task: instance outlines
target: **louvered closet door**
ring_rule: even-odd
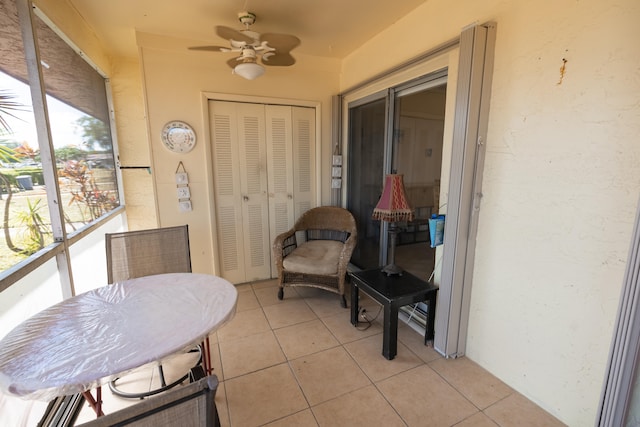
[[[293,134],[293,155],[294,215],[296,220],[306,211],[315,206],[315,188],[316,184],[315,151],[315,136],[316,132],[315,127],[315,109],[302,107],[292,107]]]
[[[239,164],[237,119],[238,117],[235,104],[222,102],[210,102],[209,107],[211,132],[212,140],[212,152],[214,169],[215,212],[216,212],[219,261],[220,270],[219,275],[234,283],[244,282],[244,262],[243,233],[240,176],[237,165]]]
[[[265,109],[266,118],[269,188],[269,198],[270,232],[273,240],[277,235],[290,229],[298,217],[307,210],[311,208],[313,203],[313,190],[315,186],[315,110],[311,108],[267,105]],[[272,262],[272,277],[278,275]]]
[[[225,102],[210,102],[210,121],[212,130],[216,209],[220,272],[221,276],[233,283],[239,283],[271,277],[270,235],[269,237],[265,135],[264,109],[262,105]]]
[[[277,235],[291,228],[299,215],[313,206],[315,183],[315,110],[311,108],[211,101],[209,107],[213,149],[215,202],[216,206],[220,275],[233,283],[238,283],[271,278],[277,274],[273,266],[271,243]]]
[[[268,171],[270,232],[273,240],[277,235],[290,229],[294,223],[294,204],[293,161],[292,107],[267,105],[265,109],[266,118]],[[272,262],[272,275],[276,276],[275,266]]]
[[[271,272],[271,257],[270,253],[271,239],[269,232],[269,209],[267,173],[266,137],[264,106],[256,104],[237,104],[238,116],[238,138],[240,157],[240,179],[241,185],[245,263],[245,281],[250,281],[270,278]]]

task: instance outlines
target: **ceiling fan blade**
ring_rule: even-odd
[[[255,40],[239,31],[236,30],[229,27],[223,26],[216,26],[216,34],[222,38],[229,40],[233,40],[248,43],[253,43]]]
[[[208,51],[221,52],[229,52],[230,48],[229,47],[217,46],[193,46],[187,48],[190,50]]]
[[[274,54],[267,57],[262,57],[262,64],[269,66],[290,66],[295,64],[296,60],[291,54],[287,53],[281,53],[277,51]]]
[[[289,52],[300,44],[300,39],[295,36],[287,34],[267,33],[261,35],[260,40],[267,42],[269,46],[275,49],[280,53],[287,53]]]

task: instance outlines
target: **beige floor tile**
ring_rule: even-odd
[[[382,325],[377,322],[372,323],[370,327],[366,328],[367,324],[363,323],[359,323],[358,328],[350,323],[350,314],[348,313],[341,314],[320,318],[323,322],[336,338],[343,344],[364,338],[376,334],[382,333]]]
[[[405,347],[402,343],[398,343],[398,351],[396,357],[392,360],[386,359],[382,354],[382,345],[383,337],[379,334],[343,345],[352,356],[358,365],[372,381],[376,382],[410,369],[425,363]]]
[[[418,332],[403,322],[399,322],[398,329],[398,342],[400,342],[407,346],[412,352],[425,362],[430,362],[434,360],[442,358],[442,356],[433,348],[433,344],[432,342],[427,345],[424,344],[424,335]]]
[[[251,283],[252,288],[255,290],[266,288],[273,288],[278,286],[278,280],[276,279],[269,279],[265,280],[259,281]]]
[[[277,297],[278,291],[278,287],[265,287],[254,290],[259,302],[262,307],[270,306],[282,303]],[[299,298],[298,294],[294,290],[288,289],[285,292],[285,297],[284,301],[298,300]]]
[[[511,388],[466,357],[455,359],[446,359],[442,358],[429,363],[430,367],[440,374],[443,378],[460,392],[477,407],[482,410],[513,393]]]
[[[244,290],[238,292],[238,299],[237,303],[236,312],[239,312],[253,309],[260,308],[260,305],[252,288],[250,287],[246,287],[242,289]]]
[[[231,427],[230,423],[229,414],[226,396],[226,388],[224,382],[219,382],[215,397],[215,403],[218,413],[220,420],[221,427]]]
[[[285,363],[225,381],[226,394],[229,410],[231,425],[244,427],[259,426],[280,419],[308,408],[308,404],[301,391],[287,363]]]
[[[252,283],[241,283],[243,284],[238,284],[234,285],[236,289],[237,292],[241,292],[246,291],[252,289]]]
[[[338,296],[323,290],[304,287],[286,287],[284,302],[277,299],[277,279],[238,285],[239,296],[237,312],[232,320],[210,336],[213,370],[221,382],[215,395],[222,427],[269,426],[273,427],[356,426],[401,425],[418,426],[493,427],[563,426],[558,420],[466,358],[446,360],[430,346],[424,346],[424,336],[400,320],[398,332],[398,355],[391,362],[382,357],[382,312],[368,329],[360,330],[350,324],[350,310],[340,307]],[[127,386],[147,391],[157,379],[157,369],[154,365],[126,376]],[[109,413],[137,403],[138,399],[123,399],[113,395],[106,384],[102,390],[104,410]],[[171,378],[189,369],[194,361],[164,361],[165,373]],[[360,305],[365,307],[369,318],[375,318],[380,306],[361,291]],[[78,420],[87,421],[95,418],[95,413],[85,404]],[[32,408],[34,419],[41,418],[42,408]]]
[[[310,409],[308,409],[299,412],[284,418],[265,425],[265,427],[317,427],[318,424],[315,419],[313,414]]]
[[[455,424],[455,427],[500,427],[482,412],[479,412],[475,414],[464,420],[459,423]]]
[[[272,305],[279,302],[299,299],[301,298],[298,292],[298,287],[288,286],[284,288],[284,296],[282,300],[278,299],[278,282],[274,281],[274,286],[264,286],[260,288],[256,288],[256,294],[260,297],[257,299],[264,299],[259,302],[264,305],[262,306]]]
[[[272,329],[276,329],[316,319],[317,317],[305,302],[301,299],[295,299],[297,300],[281,301],[277,304],[264,307],[263,309],[265,314]]]
[[[310,321],[275,330],[275,334],[287,358],[291,360],[327,349],[339,345],[337,340],[320,320],[317,319]]]
[[[410,426],[421,427],[427,425],[435,427],[451,426],[458,422],[464,420],[479,410],[447,383],[434,371],[425,364],[377,383],[378,388],[403,419]]]
[[[341,306],[341,298],[338,294],[317,288],[305,287],[307,288],[298,287],[297,291],[308,304],[318,317],[324,317],[336,314],[345,314],[349,313],[349,309]]]
[[[232,378],[285,362],[286,358],[279,344],[274,335],[273,330],[261,333],[220,343],[220,351],[224,376],[227,379]]]
[[[209,338],[210,344],[214,344],[218,342],[218,339],[217,330],[209,334]],[[234,316],[235,318],[235,315]]]
[[[564,426],[564,424],[517,392],[513,394],[484,410],[484,413],[502,427],[557,427]]]
[[[213,374],[217,375],[219,381],[224,381],[224,373],[222,367],[220,352],[219,345],[218,343],[210,343],[211,363],[213,370]]]
[[[313,298],[323,293],[329,293],[329,291],[322,290],[322,289],[309,286],[294,286],[290,287],[298,293],[301,298]],[[337,297],[337,294],[331,294],[333,295]],[[284,288],[287,289],[289,288]]]
[[[221,342],[228,340],[236,339],[267,331],[271,329],[262,309],[259,308],[236,313],[235,317],[228,323],[218,330],[218,340]]]
[[[371,385],[352,392],[313,407],[311,407],[320,427],[331,427],[376,426],[382,426],[386,427],[401,426],[405,425],[399,416],[375,387]]]
[[[369,380],[347,352],[341,347],[337,347],[297,359],[290,362],[294,373],[307,399],[312,406],[334,398],[372,383]]]

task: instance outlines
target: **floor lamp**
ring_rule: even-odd
[[[395,174],[386,174],[384,188],[381,197],[373,211],[372,219],[389,222],[390,250],[389,263],[381,270],[388,275],[401,275],[403,270],[395,264],[395,250],[398,231],[397,222],[402,221],[412,221],[414,217],[414,211],[410,206],[407,199],[403,181],[403,175]]]

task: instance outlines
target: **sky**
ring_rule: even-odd
[[[29,86],[0,71],[0,89],[7,91],[16,96],[15,101],[28,106],[27,111],[11,111],[14,115],[18,116],[21,120],[10,117],[6,118],[11,127],[13,134],[5,138],[19,142],[27,141],[30,147],[34,150],[38,149],[37,135],[34,118],[31,106],[31,99]],[[81,148],[83,141],[81,131],[75,124],[76,120],[86,114],[52,97],[47,96],[47,103],[49,112],[51,131],[53,136],[54,148],[59,148],[71,145]]]

